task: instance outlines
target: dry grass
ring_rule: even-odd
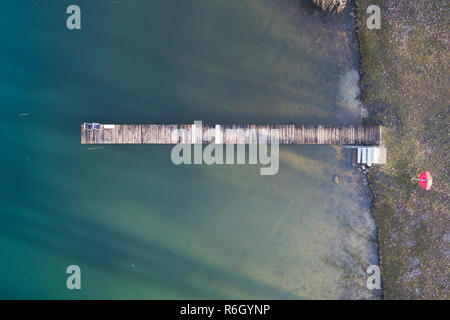
[[[313,0],[314,3],[324,11],[340,13],[346,6],[348,0]]]
[[[387,166],[372,169],[369,173],[370,185],[374,193],[374,212],[379,231],[379,245],[381,266],[383,274],[385,298],[449,299],[450,214],[448,201],[449,191],[448,181],[449,147],[448,125],[450,121],[449,102],[449,2],[440,0],[369,0],[356,0],[358,12],[363,99],[370,112],[370,121],[383,124],[387,127],[384,137],[389,154]],[[382,30],[369,30],[365,27],[366,7],[374,3],[381,7]],[[409,179],[426,170],[431,171],[434,185],[431,191],[426,192]]]

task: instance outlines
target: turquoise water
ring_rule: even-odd
[[[280,146],[280,172],[274,176],[260,176],[257,165],[199,166],[175,166],[170,160],[171,146],[106,146],[102,149],[90,150],[80,143],[80,123],[87,121],[110,123],[192,123],[195,119],[208,123],[359,123],[361,111],[358,101],[358,51],[351,16],[322,17],[307,1],[269,0],[235,1],[119,1],[98,1],[77,1],[82,11],[82,30],[70,31],[65,28],[66,4],[56,2],[1,3],[3,39],[0,84],[2,167],[0,237],[0,298],[101,298],[152,299],[175,298],[375,298],[374,294],[365,289],[367,265],[377,263],[375,226],[369,212],[370,200],[369,191],[340,148],[328,146]],[[72,264],[79,265],[82,271],[82,291],[67,290],[65,269]],[[339,185],[332,182],[335,175],[340,177]]]

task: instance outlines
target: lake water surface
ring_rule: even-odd
[[[191,123],[195,120],[213,124],[349,124],[360,123],[361,109],[358,100],[358,49],[352,17],[348,13],[338,16],[322,16],[305,0],[199,0],[119,1],[81,1],[82,31],[68,31],[65,26],[66,4],[60,1],[1,2],[0,26],[5,32],[2,40],[0,89],[2,158],[2,182],[0,186],[0,298],[124,298],[128,299],[199,298],[377,298],[365,288],[367,266],[378,262],[375,225],[370,213],[370,195],[359,172],[353,168],[341,149],[328,146],[280,146],[280,170],[276,176],[261,176],[257,165],[175,166],[170,160],[171,146],[137,145],[108,146],[94,150],[80,144],[80,124],[84,122],[123,123]],[[66,267],[72,264],[80,265],[82,272],[82,291],[66,289]],[[339,175],[339,184],[334,183],[334,175]]]

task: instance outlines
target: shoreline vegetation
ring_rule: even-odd
[[[364,122],[384,125],[383,139],[388,151],[388,163],[384,166],[378,166],[368,169],[369,186],[373,193],[372,211],[378,228],[379,255],[383,281],[383,290],[385,299],[449,299],[449,262],[450,248],[448,189],[449,140],[447,125],[450,121],[448,109],[449,93],[449,2],[438,0],[417,0],[413,1],[399,0],[356,0],[357,26],[361,58],[361,76],[362,102],[369,112],[369,116]],[[370,30],[366,27],[367,7],[374,4],[381,7],[381,30]],[[431,171],[434,183],[431,191],[422,190],[411,178],[423,171]]]
[[[313,0],[314,3],[320,8],[324,11],[333,12],[339,13],[345,9],[348,0]]]
[[[450,121],[449,106],[449,16],[450,2],[440,0],[355,0],[357,30],[360,49],[361,99],[370,114],[364,120],[364,124],[380,124],[384,126],[383,139],[388,151],[388,163],[383,166],[374,166],[364,171],[368,176],[369,186],[373,194],[372,211],[377,227],[380,265],[383,279],[383,293],[385,299],[449,299],[449,273],[450,239],[448,168],[449,161],[448,132],[447,125]],[[378,5],[381,10],[381,30],[369,30],[366,26],[367,15],[366,10],[369,5]],[[422,190],[417,183],[410,180],[423,171],[431,171],[434,183],[431,191]],[[336,6],[338,1],[328,0],[312,0],[323,10],[331,12],[341,12],[345,7]]]

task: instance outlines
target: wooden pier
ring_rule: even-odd
[[[211,143],[224,144],[270,144],[274,143],[285,144],[319,144],[342,145],[380,145],[382,141],[382,127],[378,125],[205,125],[199,122],[192,124],[183,125],[177,124],[112,124],[84,123],[81,127],[81,144],[88,144],[207,144]]]

